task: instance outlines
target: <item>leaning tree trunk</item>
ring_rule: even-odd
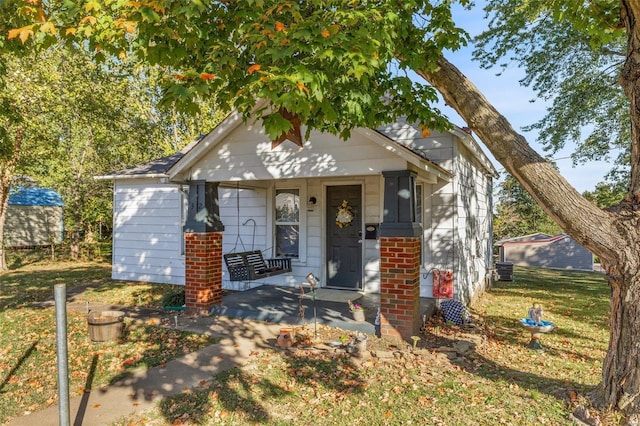
[[[442,94],[446,102],[454,108],[477,134],[494,156],[519,182],[548,214],[574,239],[599,257],[605,266],[611,291],[610,343],[603,367],[603,380],[598,393],[608,407],[622,411],[629,424],[640,424],[640,223],[636,198],[619,206],[616,212],[603,211],[580,195],[559,173],[556,169],[530,147],[523,136],[518,134],[509,123],[462,73],[442,57],[438,62],[438,67],[432,71],[419,70],[418,73]],[[640,116],[640,107],[634,111]]]
[[[619,80],[625,94],[630,101],[631,137],[631,161],[630,188],[629,194],[631,203],[638,203],[640,200],[640,24],[640,3],[636,0],[621,1],[621,21],[624,25],[628,35],[627,44],[627,53],[624,65]]]

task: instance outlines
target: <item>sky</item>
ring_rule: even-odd
[[[534,92],[530,89],[520,86],[518,80],[524,76],[524,72],[514,64],[499,76],[495,75],[502,70],[497,68],[487,70],[481,68],[477,62],[472,61],[473,46],[469,46],[463,49],[446,55],[447,59],[462,71],[484,94],[497,110],[509,120],[515,130],[524,135],[531,146],[542,155],[546,154],[536,141],[537,133],[523,131],[522,127],[536,122],[544,116],[546,107],[542,101],[530,102],[535,96]],[[574,147],[574,143],[567,143],[567,146],[553,157],[563,176],[581,193],[587,190],[592,191],[610,169],[610,165],[603,161],[596,161],[574,166],[569,157]],[[484,19],[482,8],[484,1],[478,0],[472,11],[466,11],[459,8],[455,9],[454,18],[458,24],[473,36],[481,32],[489,24]],[[462,127],[467,124],[450,108],[442,105],[441,109],[455,125]],[[494,165],[500,172],[504,171],[503,167],[491,157],[487,148],[483,149],[492,159]],[[476,135],[476,140],[481,143]]]

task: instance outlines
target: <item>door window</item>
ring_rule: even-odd
[[[276,256],[284,257],[299,258],[300,215],[300,198],[298,189],[276,189],[275,212],[275,226]]]

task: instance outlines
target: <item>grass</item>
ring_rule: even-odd
[[[57,384],[55,318],[55,309],[36,303],[52,297],[54,284],[65,283],[68,292],[87,284],[92,287],[77,297],[85,301],[134,306],[160,306],[162,295],[173,287],[114,281],[110,279],[110,264],[98,262],[21,262],[11,258],[8,264],[21,266],[0,274],[0,425],[27,412],[38,410],[57,402]],[[67,318],[70,392],[73,397],[87,390],[112,383],[134,369],[160,365],[183,354],[196,350],[212,342],[209,337],[133,322],[126,320],[125,338],[120,342],[90,342],[85,313],[69,312]]]
[[[297,343],[292,352],[269,348],[255,352],[249,363],[214,376],[211,382],[161,402],[156,409],[123,420],[117,424],[216,424],[317,425],[368,424],[407,425],[411,424],[476,425],[523,424],[572,425],[569,416],[577,404],[588,404],[585,394],[599,382],[608,339],[609,289],[601,274],[516,267],[514,282],[497,282],[472,309],[473,324],[469,326],[453,326],[436,317],[429,321],[416,346],[399,347],[370,335],[369,346],[375,357],[360,359],[314,341],[302,330],[296,335]],[[29,411],[37,410],[56,402],[55,321],[53,310],[33,304],[51,296],[54,283],[65,283],[71,292],[77,286],[91,284],[81,295],[83,301],[160,307],[162,296],[175,287],[111,281],[109,264],[85,262],[21,263],[19,268],[0,275],[0,424]],[[75,394],[112,382],[133,369],[154,366],[210,343],[207,338],[143,324],[127,323],[127,338],[122,342],[91,343],[87,336],[86,315],[69,313],[70,390]],[[546,320],[553,321],[558,328],[542,337],[543,353],[526,349],[530,335],[517,323],[535,302],[543,305]],[[347,332],[322,327],[323,341],[336,341]],[[602,425],[614,425],[618,419],[611,413],[597,412]]]
[[[488,425],[511,424],[573,425],[569,417],[578,404],[589,404],[585,394],[599,382],[608,339],[608,287],[602,274],[524,268],[516,267],[514,282],[497,282],[472,309],[473,323],[469,326],[450,326],[437,317],[429,321],[416,346],[396,347],[383,340],[370,336],[370,346],[375,356],[369,359],[360,359],[320,344],[311,344],[298,334],[295,350],[285,351],[274,348],[256,352],[250,363],[215,376],[211,384],[162,401],[155,411],[122,420],[121,425],[140,424],[166,425],[171,424],[361,425],[412,425],[422,424],[445,425]],[[544,351],[532,351],[526,348],[531,335],[518,323],[535,301],[543,306],[546,319],[554,322],[558,328],[542,337]],[[613,413],[595,412],[603,425],[617,424],[618,420]],[[335,340],[344,331],[334,330],[334,335],[324,337]]]

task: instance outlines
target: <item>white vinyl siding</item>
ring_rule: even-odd
[[[184,284],[184,258],[182,246],[182,219],[183,197],[178,185],[161,184],[156,180],[138,180],[134,181],[116,181],[114,189],[113,256],[112,275],[114,279],[130,280],[174,284]]]
[[[407,168],[406,161],[392,154],[386,149],[355,132],[347,142],[332,135],[313,131],[303,149],[287,140],[275,149],[271,149],[271,143],[260,127],[252,126],[244,127],[240,126],[230,133],[228,138],[217,144],[190,169],[188,175],[182,176],[183,179],[203,179],[222,182],[233,181],[265,181],[304,178],[327,177],[342,177],[377,174],[384,170],[398,170]]]

